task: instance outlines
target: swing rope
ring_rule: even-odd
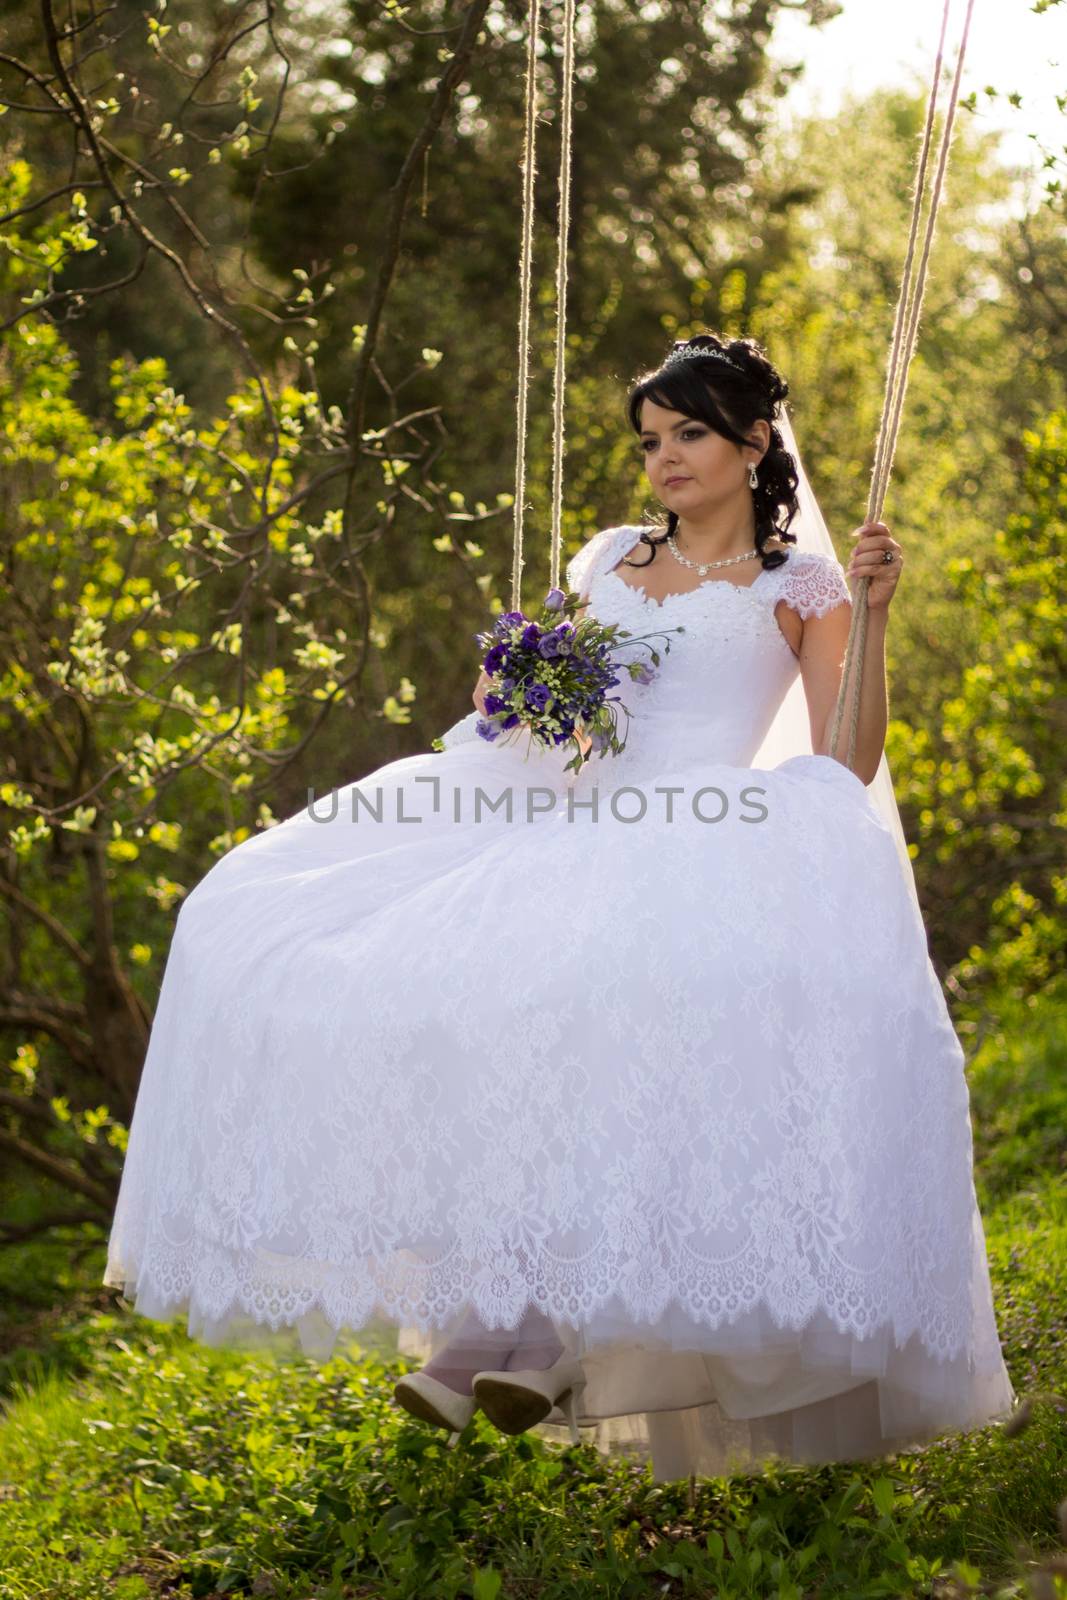
[[[520,262],[520,302],[518,342],[517,440],[511,610],[520,610],[521,576],[523,561],[523,527],[526,471],[525,456],[529,370],[529,344],[534,208],[534,181],[536,170],[536,128],[537,104],[536,59],[540,28],[540,0],[530,0],[530,10],[525,88],[525,121],[523,155],[523,217]]]
[[[936,171],[918,268],[915,257],[927,181],[951,0],[945,0],[916,178],[907,248],[888,361],[883,406],[876,441],[866,521],[880,521],[894,460],[911,362],[915,351],[933,240],[940,208],[975,0],[968,0],[949,102],[943,124]],[[553,400],[553,474],[550,584],[557,587],[560,573],[566,376],[566,316],[573,124],[574,47],[576,0],[564,0],[556,289],[556,333]],[[523,209],[518,344],[517,443],[511,609],[521,609],[526,470],[526,443],[537,111],[537,49],[540,33],[540,0],[530,0],[525,96]],[[860,577],[853,605],[839,691],[831,726],[830,751],[837,748],[851,676],[856,679],[850,709],[846,766],[854,767],[867,630],[869,578]]]
[[[556,329],[553,393],[553,473],[550,587],[558,586],[561,565],[566,376],[566,320],[572,159],[576,0],[565,0],[562,30],[563,48],[558,197],[556,285],[555,289]],[[520,301],[518,343],[517,443],[511,609],[521,610],[521,576],[524,563],[523,545],[526,469],[525,459],[529,376],[529,345],[538,96],[537,81],[537,49],[540,31],[540,0],[530,0],[525,96],[523,216],[520,268]]]
[[[951,0],[945,1],[916,181],[907,252],[895,318],[883,408],[877,437],[866,521],[880,521],[896,449],[910,365],[917,344],[918,326],[927,281],[929,260],[942,194],[957,108],[964,61],[975,0],[968,1],[950,97],[942,132],[937,169],[919,265],[913,281],[912,273],[927,174]],[[839,692],[832,721],[829,749],[836,752],[853,667],[855,680],[850,709],[846,766],[854,769],[868,619],[867,594],[871,578],[861,577],[857,582]]]
[[[568,244],[570,229],[574,61],[576,0],[565,0],[563,31],[562,99],[560,137],[559,204],[556,293],[556,341],[554,375],[553,489],[550,571],[550,588],[559,585],[562,534],[563,470],[565,415],[566,312],[568,277]]]

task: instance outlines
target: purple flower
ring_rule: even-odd
[[[474,636],[485,653],[482,664],[491,681],[476,732],[489,742],[516,728],[528,727],[535,742],[544,747],[564,744],[574,737],[579,725],[588,735],[587,753],[600,755],[623,748],[613,707],[626,703],[610,691],[628,678],[644,686],[654,682],[658,657],[651,663],[618,661],[613,646],[620,641],[618,627],[589,623],[577,628],[565,615],[569,602],[567,592],[557,587],[550,589],[537,623],[521,611],[506,612],[497,618],[494,630]],[[541,661],[554,664],[551,674],[538,672]],[[538,681],[542,676],[552,676],[552,684]],[[621,639],[630,637],[624,630]]]

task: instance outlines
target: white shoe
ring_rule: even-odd
[[[518,1434],[546,1420],[556,1404],[567,1420],[572,1443],[580,1443],[574,1404],[575,1396],[586,1383],[580,1360],[564,1354],[548,1369],[525,1369],[513,1371],[484,1371],[475,1375],[472,1385],[476,1399],[489,1419],[506,1434]]]
[[[471,1420],[479,1405],[476,1398],[462,1395],[421,1370],[402,1377],[394,1387],[394,1397],[399,1405],[416,1418],[452,1430],[448,1445],[454,1445],[461,1431]]]

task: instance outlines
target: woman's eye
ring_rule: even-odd
[[[703,436],[704,429],[696,428],[683,430],[682,438],[699,438]],[[644,440],[641,444],[641,450],[647,453],[650,446],[653,446],[658,442],[654,440]]]

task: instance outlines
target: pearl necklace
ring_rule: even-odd
[[[689,559],[678,550],[673,534],[668,534],[666,541],[669,550],[676,560],[702,575],[713,568],[722,567],[751,559],[760,553],[757,549],[753,549],[740,555],[704,563],[697,563]]]

